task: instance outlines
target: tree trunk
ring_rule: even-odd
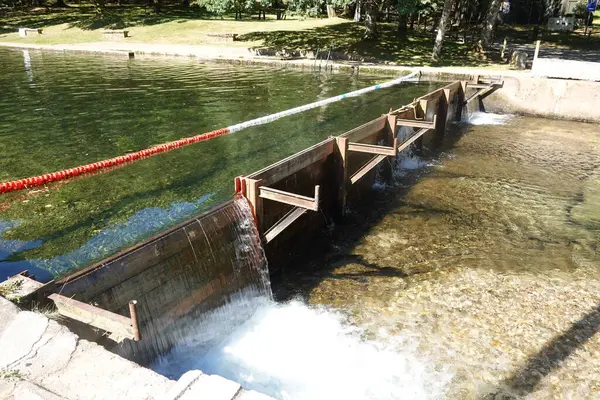
[[[413,31],[414,31],[414,25],[416,18],[416,14],[414,13],[412,13],[410,17],[410,30]]]
[[[378,34],[377,23],[378,12],[377,8],[375,4],[373,4],[373,0],[370,0],[366,5],[365,21],[365,25],[366,29],[364,37],[365,40],[374,40],[378,38]]]
[[[360,22],[361,18],[361,0],[357,0],[356,2],[356,6],[354,16],[354,21],[356,22]]]
[[[408,30],[408,15],[404,14],[401,14],[397,17],[399,18],[398,31],[399,32],[403,34],[406,34]]]
[[[455,0],[445,0],[442,15],[438,25],[438,29],[433,49],[432,58],[433,61],[439,61],[441,56],[443,43],[449,23]]]
[[[181,4],[183,8],[189,8],[190,6],[190,0],[182,0],[182,3]]]
[[[501,0],[491,0],[486,16],[481,38],[484,47],[487,48],[491,45],[494,30],[502,2]]]
[[[66,2],[65,4],[64,0],[58,0],[54,3],[54,7],[67,7]]]
[[[162,0],[153,0],[153,8],[155,13],[160,13],[162,8]]]

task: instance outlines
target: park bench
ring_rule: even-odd
[[[18,28],[18,30],[19,36],[23,37],[32,36],[36,36],[42,34],[42,29],[38,28]]]
[[[129,30],[102,30],[101,32],[106,38],[113,39],[127,38],[129,34]]]

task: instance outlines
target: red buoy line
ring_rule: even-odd
[[[103,169],[149,157],[157,154],[162,153],[194,143],[210,140],[210,139],[230,133],[229,128],[225,128],[190,137],[181,139],[135,152],[105,160],[88,164],[81,166],[58,171],[33,177],[6,182],[0,184],[0,193],[12,192],[44,185],[51,182],[63,180]]]
[[[240,123],[224,128],[167,143],[124,155],[101,161],[38,176],[0,183],[0,193],[12,192],[44,185],[51,182],[63,180],[96,171],[131,162],[182,147],[190,144],[209,140],[216,137],[240,131],[249,127],[265,124],[284,117],[302,112],[352,97],[359,96],[366,93],[395,85],[413,78],[421,72],[416,71],[409,74],[384,83],[375,85],[301,106]]]

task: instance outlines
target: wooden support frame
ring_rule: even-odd
[[[470,103],[473,100],[483,95],[494,87],[494,85],[488,85],[478,90],[468,98],[465,100],[464,104],[466,105]]]
[[[295,207],[275,224],[265,232],[264,237],[266,243],[269,243],[284,230],[309,210],[299,207]]]
[[[400,152],[407,148],[409,146],[414,142],[420,138],[431,129],[426,128],[422,128],[410,137],[402,142],[397,148],[397,151]]]
[[[134,326],[137,326],[137,322],[120,314],[116,314],[95,306],[55,293],[47,297],[52,300],[57,309],[58,313],[64,316],[112,333],[120,337],[135,340],[140,340],[139,330],[136,335],[134,332]]]
[[[348,171],[348,145],[349,141],[347,137],[336,137],[337,160],[338,168],[337,177],[336,175],[338,187],[338,209],[337,214],[341,217],[344,215],[346,206]]]
[[[259,198],[267,199],[313,211],[318,211],[319,209],[320,186],[315,184],[315,197],[313,198],[308,197],[271,188],[264,186],[259,187]]]
[[[377,155],[372,158],[369,162],[362,167],[349,178],[351,184],[355,184],[357,182],[363,177],[372,169],[376,166],[388,156],[382,155]]]
[[[365,153],[388,156],[396,156],[397,152],[396,148],[397,146],[397,140],[398,139],[394,138],[392,147],[383,146],[367,144],[359,143],[348,143],[347,150],[349,151]]]
[[[466,82],[466,86],[469,88],[478,89],[488,88],[490,86],[489,84],[479,83],[474,83]]]
[[[403,126],[419,128],[426,128],[431,129],[435,128],[435,122],[436,124],[435,115],[433,121],[417,120],[397,119],[396,121],[396,125],[399,126]]]

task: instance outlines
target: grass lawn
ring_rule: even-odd
[[[375,42],[363,41],[364,25],[339,18],[303,19],[289,17],[285,20],[276,20],[275,15],[267,15],[267,20],[259,20],[248,16],[243,20],[237,21],[231,17],[213,18],[201,14],[194,9],[184,10],[178,8],[166,9],[164,13],[156,14],[151,10],[139,7],[110,7],[103,17],[96,16],[90,7],[70,7],[66,9],[54,10],[41,9],[24,13],[8,14],[0,28],[0,41],[42,44],[67,44],[96,42],[105,40],[99,30],[128,28],[132,37],[124,40],[132,42],[182,44],[203,44],[210,43],[204,34],[209,32],[236,33],[240,35],[240,41],[212,44],[258,48],[266,47],[281,50],[329,50],[352,54],[365,58],[398,63],[404,65],[428,65],[434,38],[430,33],[414,33],[407,37],[398,33],[395,24],[380,23],[381,39]],[[443,65],[492,65],[487,61],[471,56],[466,46],[448,40],[445,44],[445,55]],[[18,27],[44,28],[43,35],[24,38],[19,37],[16,31]]]
[[[374,60],[410,66],[431,65],[430,56],[433,45],[433,33],[413,31],[407,36],[400,34],[395,23],[379,23],[380,39],[372,42],[363,40],[364,25],[339,18],[323,19],[304,19],[289,17],[285,20],[276,20],[275,15],[267,15],[267,20],[259,20],[248,15],[242,20],[237,21],[231,16],[216,18],[203,14],[197,9],[166,8],[162,13],[156,14],[150,8],[126,6],[108,8],[103,16],[95,15],[92,8],[82,6],[63,9],[41,9],[25,12],[8,14],[0,27],[0,41],[42,44],[67,44],[97,42],[106,40],[99,30],[127,28],[132,36],[125,41],[164,44],[202,44],[283,50],[310,50],[333,51],[355,55],[368,61]],[[437,65],[452,66],[505,67],[495,61],[480,57],[471,52],[469,46],[446,38],[442,61]],[[597,48],[600,44],[600,34],[588,39],[579,34],[557,33],[542,33],[543,44],[574,48]],[[510,44],[533,43],[532,27],[501,26],[497,37],[508,37]],[[239,41],[215,43],[206,37],[205,33],[238,33]],[[43,36],[20,38],[16,32],[18,27],[44,28]],[[600,16],[595,23],[600,25]]]
[[[260,20],[246,16],[245,20],[237,21],[230,17],[212,18],[193,9],[186,10],[178,9],[167,9],[158,15],[149,8],[135,7],[109,7],[104,16],[96,16],[89,7],[70,7],[66,9],[32,11],[25,13],[13,13],[3,18],[3,24],[0,28],[0,41],[42,44],[63,44],[97,42],[105,40],[100,31],[104,29],[121,29],[126,28],[130,31],[131,41],[149,43],[198,44],[206,43],[205,33],[230,33],[245,34],[250,32],[291,31],[298,31],[342,23],[343,19],[307,19],[289,18],[285,20],[276,20],[275,15],[267,15],[267,20]],[[18,27],[43,28],[43,35],[25,38],[19,37],[16,31]]]

